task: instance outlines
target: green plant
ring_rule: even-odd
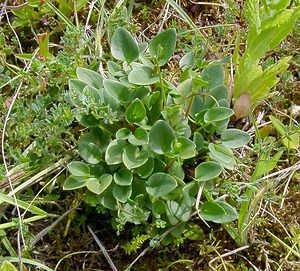
[[[282,42],[292,30],[300,14],[300,7],[297,3],[295,7],[290,7],[293,2],[289,0],[279,1],[270,1],[246,0],[245,16],[250,26],[246,40],[247,47],[244,53],[240,58],[239,54],[240,42],[238,37],[233,59],[235,68],[234,85],[233,98],[234,104],[235,118],[238,119],[247,116],[251,108],[255,108],[258,104],[278,82],[279,80],[278,74],[282,75],[288,67],[288,62],[293,58],[289,56],[285,57],[264,69],[260,63],[268,51],[272,50]]]
[[[129,32],[123,28],[118,28],[113,35],[110,43],[112,56],[123,65],[111,60],[107,62],[108,73],[105,79],[92,69],[76,68],[77,79],[70,79],[67,99],[74,107],[76,117],[81,125],[88,127],[88,131],[78,139],[78,153],[84,161],[73,161],[67,166],[71,174],[64,183],[64,190],[70,190],[86,187],[85,197],[109,209],[113,217],[113,224],[121,231],[127,222],[138,224],[152,224],[152,234],[162,233],[174,225],[182,223],[172,231],[170,236],[178,237],[184,232],[185,224],[190,218],[196,202],[196,194],[200,199],[202,189],[207,200],[201,205],[200,216],[205,220],[220,223],[230,222],[237,218],[237,212],[232,206],[224,201],[215,201],[209,189],[213,180],[219,176],[224,168],[233,169],[237,164],[232,149],[241,147],[250,140],[248,133],[235,129],[227,129],[228,120],[233,114],[227,101],[227,90],[224,83],[223,65],[226,59],[204,64],[200,72],[191,55],[184,57],[180,63],[184,73],[177,88],[168,78],[173,76],[164,68],[175,51],[176,41],[175,29],[166,30],[152,39],[149,44],[136,42]],[[195,168],[195,174],[191,173]]]

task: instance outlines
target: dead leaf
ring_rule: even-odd
[[[248,93],[244,93],[240,95],[236,101],[233,107],[234,112],[233,121],[236,121],[247,116],[249,113],[251,109],[251,101],[250,97]]]

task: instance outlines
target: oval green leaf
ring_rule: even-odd
[[[151,195],[156,197],[160,197],[165,195],[169,193],[174,190],[177,186],[177,183],[175,179],[170,175],[166,173],[160,172],[154,174],[149,178],[147,182],[146,191]]]
[[[76,68],[76,72],[78,79],[91,86],[97,89],[99,89],[103,87],[103,80],[100,74],[92,70],[81,67]]]
[[[219,163],[210,161],[208,162],[204,162],[198,165],[195,170],[195,179],[198,181],[205,181],[210,180],[218,176],[222,171],[222,167]]]
[[[190,140],[186,137],[180,136],[182,137],[175,138],[172,143],[171,147],[174,154],[179,157],[183,159],[188,159],[195,156],[196,152],[196,145]]]
[[[139,50],[138,46],[136,42],[131,35],[126,29],[119,27],[115,32],[112,37],[111,42],[111,52],[114,58],[118,60],[125,61],[128,63],[130,63],[138,59],[139,55]]]
[[[222,144],[229,148],[239,148],[247,144],[250,140],[250,135],[247,133],[243,131],[236,129],[228,129],[221,133]]]
[[[113,175],[115,183],[121,186],[127,186],[131,184],[133,180],[133,176],[130,170],[123,168],[117,172]]]
[[[114,80],[106,79],[103,82],[104,87],[107,92],[108,93],[118,100],[118,101],[123,102],[125,103],[129,101],[131,95],[128,88],[126,86],[119,82]]]
[[[123,153],[126,142],[122,140],[117,140],[117,139],[110,142],[110,143],[107,147],[105,155],[105,160],[108,165],[113,165],[120,164],[122,161],[122,153]]]
[[[82,162],[76,161],[68,164],[68,168],[71,173],[76,176],[89,176],[90,172],[90,170],[89,166]]]
[[[170,29],[168,30],[163,32],[154,37],[151,41],[149,45],[149,52],[152,57],[157,58],[159,67],[165,64],[166,64],[173,54],[175,50],[176,42],[176,33],[175,29]]]
[[[64,184],[63,187],[64,190],[72,190],[77,189],[83,187],[87,186],[86,185],[85,179],[83,177],[75,176],[71,175],[66,179]]]
[[[89,141],[81,140],[80,142],[79,140],[78,150],[81,157],[87,162],[91,164],[97,164],[101,160],[102,154],[100,148],[94,143]]]
[[[120,186],[116,184],[113,187],[113,194],[115,198],[116,199],[121,202],[124,203],[129,199],[132,193],[132,189],[131,185],[127,186]]]
[[[145,118],[146,114],[146,110],[142,102],[137,98],[129,105],[125,113],[125,117],[128,123],[135,123],[140,122]]]
[[[228,119],[234,114],[234,111],[231,109],[227,107],[213,107],[206,112],[204,116],[204,120],[207,124],[208,123],[216,122]]]
[[[165,121],[163,120],[159,120],[154,123],[154,124],[151,129],[149,135],[149,141],[151,150],[155,152],[156,153],[161,154],[170,153],[173,140],[175,139],[175,134],[173,130],[169,124]]]
[[[155,75],[153,71],[150,67],[144,66],[144,67],[132,70],[129,74],[128,77],[129,82],[136,85],[142,85],[140,86],[149,85],[159,82],[159,77],[156,73]]]

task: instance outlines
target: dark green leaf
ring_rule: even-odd
[[[123,168],[114,174],[114,179],[115,183],[121,186],[126,186],[131,185],[131,184],[133,180],[133,176],[130,170]]]
[[[132,189],[131,185],[127,186],[120,186],[116,184],[114,184],[113,189],[113,194],[115,198],[119,201],[123,203],[125,203],[130,197],[132,193]]]

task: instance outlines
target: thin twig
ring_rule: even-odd
[[[87,226],[88,229],[92,235],[97,244],[101,250],[103,254],[107,260],[109,264],[113,271],[117,271],[117,269],[112,260],[107,252],[105,248],[100,241],[94,232],[90,227],[91,226]]]

